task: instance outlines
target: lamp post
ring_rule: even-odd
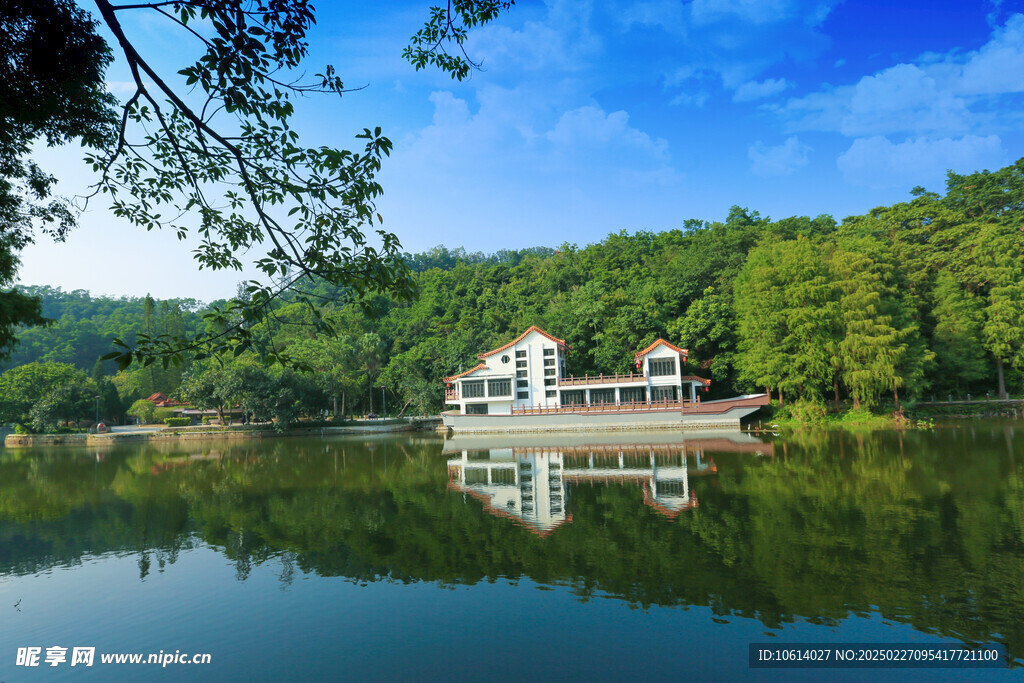
[[[99,420],[99,409],[101,396],[99,395],[95,396],[96,402],[96,422],[98,426]]]

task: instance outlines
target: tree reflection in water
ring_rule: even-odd
[[[1002,641],[1017,660],[1024,656],[1024,439],[1014,423],[972,424],[932,431],[800,432],[764,444],[750,439],[719,444],[706,439],[640,444],[478,444],[421,437],[311,440],[284,439],[268,442],[126,446],[102,450],[0,450],[0,574],[32,573],[110,552],[137,552],[140,581],[153,571],[173,571],[179,553],[200,545],[210,545],[234,563],[237,579],[245,582],[253,567],[273,560],[282,564],[280,584],[287,587],[297,573],[339,577],[354,581],[422,581],[461,585],[501,577],[572,586],[581,600],[607,594],[639,605],[708,606],[720,617],[734,615],[759,619],[770,628],[801,621],[836,624],[848,616],[876,613],[924,631],[972,641]]]

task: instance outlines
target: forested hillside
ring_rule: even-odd
[[[286,390],[287,400],[263,401],[265,412],[289,401],[296,413],[361,412],[379,404],[382,387],[389,405],[424,413],[441,409],[441,378],[473,365],[478,353],[507,341],[534,324],[570,343],[570,373],[630,371],[634,352],[661,336],[691,349],[691,372],[713,378],[711,398],[770,387],[778,397],[824,406],[826,399],[871,406],[882,400],[1022,391],[1024,350],[1024,160],[997,171],[950,176],[945,196],[915,188],[911,200],[837,222],[828,216],[771,219],[735,206],[722,222],[685,221],[678,229],[660,233],[623,231],[582,249],[574,244],[485,255],[441,248],[408,257],[419,291],[415,302],[399,305],[384,297],[343,305],[325,305],[318,313],[335,322],[336,336],[317,335],[316,316],[307,304],[283,300],[273,318],[252,328],[256,348],[281,348],[316,371],[310,375],[257,368],[247,352],[238,358],[188,359],[181,365],[133,367],[112,379],[126,403],[157,390],[203,402],[234,400],[257,384],[263,394]],[[201,305],[193,300],[109,299],[45,288],[27,288],[26,292],[43,297],[45,315],[57,321],[50,327],[26,329],[6,368],[36,361],[67,362],[99,378],[113,369],[95,365],[114,336],[129,342],[138,334],[178,334],[206,326]],[[339,294],[321,287],[313,292],[328,299]]]

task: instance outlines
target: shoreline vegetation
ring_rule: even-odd
[[[945,196],[916,187],[910,200],[837,221],[830,215],[773,219],[734,205],[724,221],[686,220],[675,230],[613,234],[596,244],[507,250],[488,255],[440,246],[421,254],[403,254],[418,293],[411,302],[310,281],[308,297],[283,296],[271,302],[267,319],[246,323],[247,345],[211,357],[200,351],[145,355],[123,369],[110,356],[115,338],[133,348],[220,333],[238,322],[213,313],[219,302],[99,297],[47,287],[21,287],[19,293],[39,300],[49,324],[16,330],[19,344],[0,365],[0,421],[28,434],[88,423],[126,424],[129,414],[143,422],[168,418],[146,400],[158,393],[222,419],[231,408],[251,422],[274,422],[284,427],[325,416],[439,414],[444,408],[444,379],[474,365],[479,349],[493,348],[534,324],[565,340],[571,349],[564,372],[574,376],[632,372],[635,351],[662,337],[690,350],[686,372],[712,381],[704,400],[766,392],[779,400],[779,419],[875,423],[874,415],[905,415],[907,419],[968,414],[981,408],[924,407],[928,398],[950,396],[1006,398],[1024,392],[1024,159],[1001,169],[948,177]],[[869,412],[829,417],[832,403]]]
[[[831,404],[827,405],[817,401],[798,400],[781,408],[776,400],[753,417],[761,431],[775,427],[815,427],[820,426],[858,428],[929,428],[935,420],[1005,418],[1024,419],[1024,398],[1010,398],[1005,400],[989,399],[979,399],[971,401],[915,402],[902,403],[898,410],[891,402],[869,410],[863,407],[855,408],[848,404],[841,405],[838,410]]]

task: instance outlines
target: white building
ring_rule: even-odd
[[[637,373],[570,377],[565,374],[565,357],[570,349],[566,343],[535,326],[531,327],[509,343],[477,356],[482,362],[470,370],[443,379],[446,385],[446,403],[456,406],[459,414],[505,414],[588,410],[612,412],[628,412],[679,406],[699,400],[699,392],[711,385],[709,380],[681,373],[689,352],[661,339],[635,354]]]

